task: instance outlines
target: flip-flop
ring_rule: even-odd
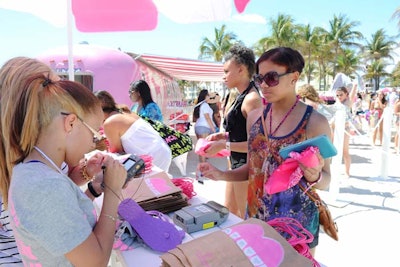
[[[182,242],[183,237],[177,228],[169,222],[155,218],[149,214],[132,199],[125,199],[119,204],[118,211],[119,215],[128,222],[137,233],[147,246],[154,250],[162,252],[166,252],[174,248]]]

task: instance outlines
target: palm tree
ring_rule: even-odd
[[[359,22],[351,21],[344,15],[340,14],[339,16],[334,15],[334,19],[329,21],[330,26],[330,30],[328,31],[327,40],[332,47],[334,55],[334,62],[336,62],[339,55],[342,51],[343,48],[350,47],[360,47],[359,43],[354,41],[364,38],[361,32],[352,29],[360,24]],[[336,74],[336,64],[334,64],[332,76],[334,77]]]
[[[235,42],[237,37],[234,33],[230,32],[226,32],[226,25],[222,25],[220,29],[215,28],[214,31],[215,36],[213,41],[206,37],[203,38],[200,48],[199,47],[200,52],[199,59],[213,59],[214,61],[221,62],[225,54]]]
[[[257,46],[262,47],[266,50],[273,47],[282,46],[293,46],[296,40],[295,35],[295,28],[293,22],[294,22],[293,18],[289,15],[282,14],[278,14],[277,20],[270,19],[270,24],[272,33],[270,37],[260,39]]]
[[[321,44],[322,38],[326,33],[326,32],[323,28],[319,27],[312,28],[310,24],[305,25],[298,25],[296,28],[296,38],[298,45],[299,50],[305,58],[306,64],[304,71],[306,77],[307,83],[310,83],[312,74],[315,70],[316,55],[315,52]]]
[[[397,24],[400,32],[400,7],[398,7],[395,11],[392,16],[392,19],[396,19],[398,20]]]
[[[393,58],[392,54],[394,53],[394,49],[398,44],[391,38],[386,35],[384,29],[379,29],[371,36],[371,40],[367,42],[363,49],[363,54],[365,61],[366,66],[379,66],[383,64],[387,65],[386,62],[386,58],[393,62]],[[380,81],[380,77],[376,77],[375,82]],[[375,90],[379,88],[379,83],[375,85]],[[378,75],[379,71],[374,74]],[[366,70],[369,71],[370,69]]]
[[[385,70],[387,66],[387,65],[384,61],[380,60],[376,60],[378,61],[375,61],[370,65],[367,66],[367,71],[365,75],[364,74],[364,78],[369,79],[374,81],[374,89],[375,91],[379,90],[380,83],[381,77],[386,77],[391,75]]]
[[[354,80],[355,76],[353,75],[356,71],[356,70],[360,69],[359,65],[360,59],[355,53],[353,50],[348,49],[344,49],[342,54],[339,55],[336,64],[336,70],[345,74]]]
[[[314,51],[314,55],[316,59],[318,65],[319,79],[319,89],[326,90],[328,85],[327,81],[329,73],[330,73],[330,64],[333,60],[334,56],[331,49],[331,46],[325,42],[322,42],[320,46],[317,47]]]
[[[374,61],[387,58],[393,60],[393,56],[390,54],[394,51],[393,50],[397,45],[397,43],[391,38],[386,35],[384,29],[380,29],[373,34],[372,33],[371,41],[367,41],[367,45],[363,47],[365,57],[368,60]]]
[[[391,75],[392,75],[392,79],[391,80],[392,86],[399,87],[400,85],[400,63],[397,63]]]

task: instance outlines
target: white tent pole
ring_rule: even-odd
[[[383,134],[382,141],[383,139],[382,148],[381,164],[380,169],[380,177],[383,178],[388,178],[388,171],[389,167],[388,164],[389,158],[388,154],[390,153],[391,131],[393,112],[392,107],[388,106],[390,107],[385,107],[385,108],[382,115],[383,120],[382,124],[383,130]],[[375,130],[379,132],[379,123],[381,123],[382,122],[378,122],[378,129]]]
[[[66,0],[67,2],[67,30],[68,50],[68,72],[69,80],[74,81],[74,71],[73,52],[73,43],[72,38],[73,40],[72,27],[73,29],[72,5],[71,0]]]
[[[334,124],[335,124],[334,133],[334,145],[337,150],[337,155],[332,158],[331,167],[331,178],[332,176],[331,183],[329,189],[329,196],[331,201],[336,201],[338,197],[340,190],[340,179],[342,166],[343,152],[343,147],[345,131],[345,120],[346,114],[343,105],[339,105],[337,111],[336,109]]]

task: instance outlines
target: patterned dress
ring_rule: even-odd
[[[314,241],[308,245],[312,248],[318,244],[319,222],[319,215],[318,210],[313,201],[296,185],[285,191],[270,195],[264,192],[264,185],[273,172],[283,162],[283,158],[279,156],[279,151],[282,147],[300,142],[306,140],[306,126],[313,108],[308,106],[303,118],[294,130],[286,136],[277,137],[273,136],[266,137],[263,130],[261,117],[252,125],[249,135],[249,179],[247,211],[247,217],[254,217],[266,221],[279,217],[289,217],[294,218],[300,222],[302,226],[312,233],[314,237]],[[264,111],[264,119],[270,108],[269,103]],[[306,182],[303,176],[300,182],[307,189]]]

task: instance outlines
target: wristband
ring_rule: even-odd
[[[225,139],[226,141],[230,141],[229,136],[229,132],[225,132]]]
[[[311,187],[320,182],[322,178],[322,173],[321,171],[317,180],[313,182],[309,182],[307,181],[308,186]]]
[[[100,196],[101,196],[102,193],[97,193],[93,187],[92,182],[89,182],[87,185],[87,187],[90,193],[96,198]]]
[[[229,141],[227,141],[226,144],[226,150],[230,151],[231,150],[230,146],[231,142]]]

